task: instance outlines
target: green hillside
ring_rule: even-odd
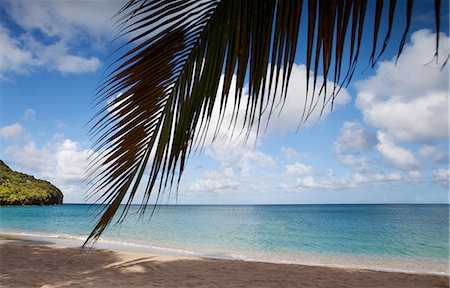
[[[30,175],[13,171],[0,159],[0,205],[51,205],[62,204],[63,196],[62,192],[56,187],[47,181],[37,179]]]

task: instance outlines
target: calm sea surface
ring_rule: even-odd
[[[422,272],[448,273],[449,253],[449,205],[284,205],[262,206],[159,206],[150,221],[146,218],[140,220],[136,213],[138,206],[132,206],[129,218],[119,226],[111,227],[102,237],[100,242],[111,242],[138,247],[151,247],[198,254],[204,256],[236,259],[248,259],[279,262],[299,263]],[[0,207],[0,231],[4,232],[65,238],[84,239],[95,223],[95,206],[83,205],[64,205],[60,206]]]

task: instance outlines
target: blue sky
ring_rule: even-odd
[[[241,144],[240,139],[222,140],[205,146],[202,154],[190,159],[178,193],[178,203],[196,204],[215,203],[238,204],[301,203],[448,203],[448,183],[449,179],[448,154],[448,65],[440,72],[440,66],[433,61],[435,42],[433,1],[417,1],[412,24],[404,52],[395,65],[395,52],[403,27],[401,22],[392,33],[394,38],[383,57],[374,69],[367,68],[370,46],[364,45],[359,67],[350,85],[340,93],[333,111],[327,109],[320,119],[318,110],[305,125],[297,129],[303,101],[298,100],[304,93],[306,69],[301,62],[301,51],[294,67],[287,102],[280,117],[272,119],[266,132],[245,147]],[[85,189],[82,181],[87,158],[91,153],[87,123],[93,114],[91,101],[105,69],[112,59],[107,57],[114,47],[108,44],[113,37],[111,16],[120,8],[122,2],[90,1],[19,1],[3,1],[0,5],[0,86],[1,103],[0,134],[1,143],[0,156],[11,168],[49,180],[63,190],[66,202],[84,202]],[[440,55],[440,62],[449,54],[448,22],[448,2],[444,0]],[[174,194],[164,197],[164,202],[175,203]],[[221,133],[226,138],[225,129]]]

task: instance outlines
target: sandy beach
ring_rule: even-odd
[[[0,243],[1,260],[0,287],[7,287],[123,287],[409,287],[449,287],[449,278],[445,276],[412,274],[310,266],[243,261],[210,259],[113,251],[104,249],[81,250],[76,247],[67,247],[44,242],[4,236]]]

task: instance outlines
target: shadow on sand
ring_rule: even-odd
[[[0,287],[40,287],[44,288],[55,287],[409,287],[448,287],[449,283],[448,277],[440,276],[380,272],[361,270],[339,269],[294,265],[222,260],[206,259],[188,259],[141,255],[126,259],[120,256],[121,254],[106,250],[92,250],[88,251],[77,248],[60,248],[42,243],[33,243],[25,241],[15,240],[11,241],[1,241],[0,250]]]

